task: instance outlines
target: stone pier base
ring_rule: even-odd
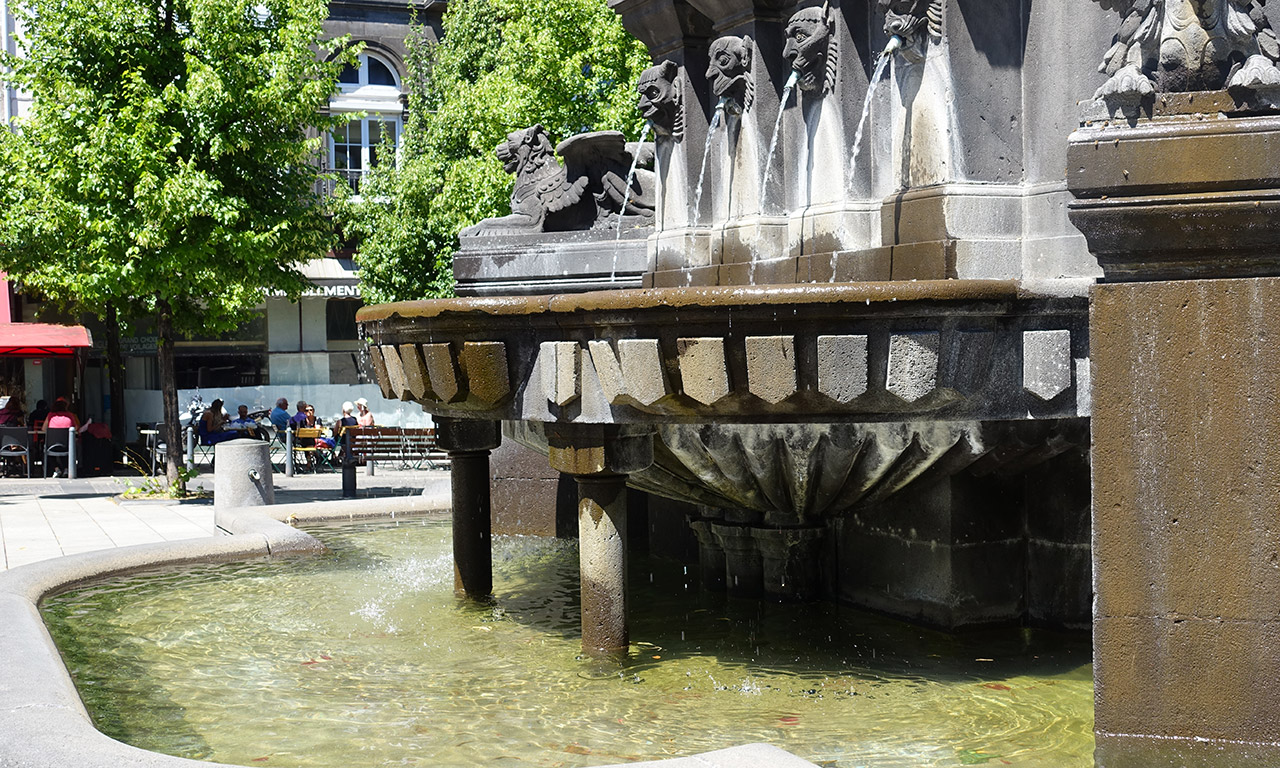
[[[1280,457],[1280,278],[1253,278],[1102,285],[1095,288],[1092,312],[1094,348],[1094,494],[1096,723],[1100,766],[1156,765],[1151,754],[1173,755],[1179,765],[1279,766],[1280,714]]]

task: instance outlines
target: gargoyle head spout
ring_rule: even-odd
[[[530,127],[511,132],[503,143],[497,146],[495,152],[507,173],[514,174],[527,164],[530,159],[551,155],[553,151],[550,139],[544,127],[539,124]]]
[[[798,86],[803,90],[810,91],[830,88],[829,66],[833,32],[833,18],[825,7],[804,9],[794,14],[788,22],[786,29],[787,41],[782,55],[790,61],[793,70],[799,74]]]
[[[683,132],[682,97],[679,79],[679,68],[674,62],[667,60],[645,70],[640,76],[637,87],[638,97],[638,108],[644,118],[653,125],[658,135],[679,137]]]
[[[890,36],[897,36],[909,43],[913,42],[927,21],[927,16],[930,0],[878,0],[879,9],[885,14],[884,31]]]
[[[750,37],[725,36],[714,40],[710,48],[710,62],[706,75],[711,84],[712,91],[718,98],[727,99],[735,103],[745,110],[750,107],[754,89],[751,77],[753,50],[753,43]]]

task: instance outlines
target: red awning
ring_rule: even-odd
[[[23,322],[25,323],[0,323],[0,356],[29,358],[71,356],[79,349],[93,346],[89,330],[82,326],[70,326]]]

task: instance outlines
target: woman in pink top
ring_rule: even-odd
[[[70,412],[68,406],[68,401],[64,398],[57,398],[44,424],[43,430],[73,427],[79,429],[80,423],[75,414]]]
[[[355,401],[355,405],[358,411],[357,424],[362,427],[369,427],[374,426],[374,417],[367,407],[368,403],[367,399],[362,397]]]

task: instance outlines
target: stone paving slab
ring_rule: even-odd
[[[0,478],[0,570],[63,556],[133,545],[193,539],[215,535],[213,502],[168,503],[151,501],[131,502],[117,499],[133,478],[113,477],[69,479]],[[357,493],[364,498],[419,494],[427,486],[448,482],[447,470],[401,470],[379,467],[375,476],[357,472]],[[280,474],[273,476],[277,504],[341,499],[342,476],[336,472],[287,478]],[[197,477],[190,485],[213,489],[213,477],[206,474]]]

